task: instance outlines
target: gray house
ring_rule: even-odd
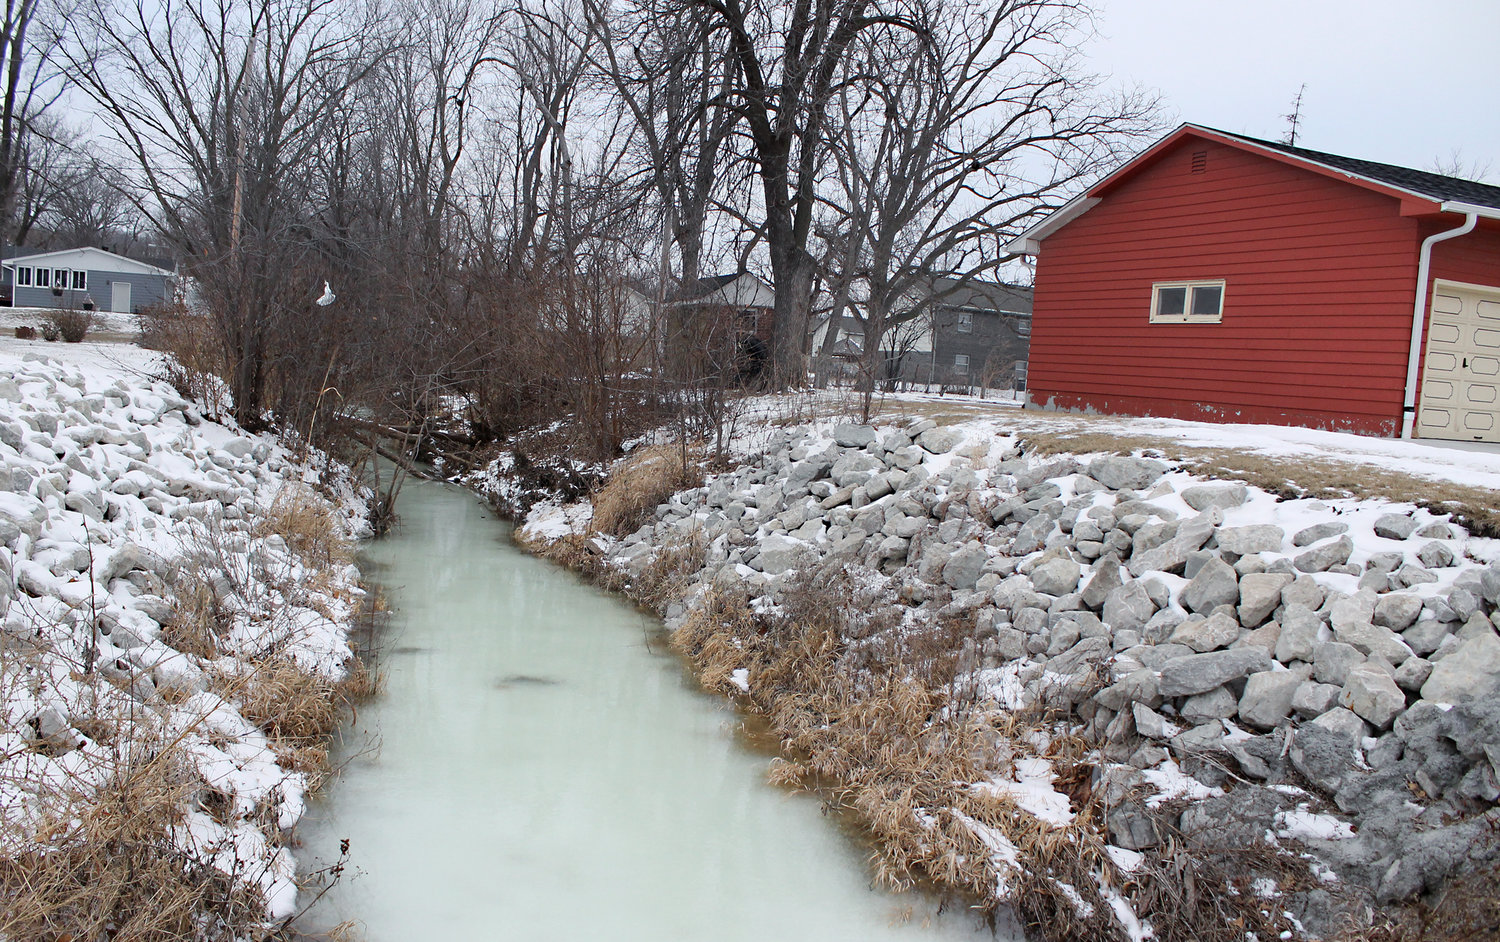
[[[1029,350],[1032,288],[977,280],[959,281],[938,277],[930,287],[927,315],[892,330],[884,340],[886,381],[937,385],[956,388],[1024,388]]]
[[[134,313],[143,308],[162,303],[171,296],[174,273],[162,267],[122,256],[98,248],[85,247],[21,255],[0,262],[5,270],[5,281],[10,285],[13,307],[56,308]]]

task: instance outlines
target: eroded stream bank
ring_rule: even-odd
[[[894,896],[871,890],[865,850],[822,815],[817,799],[766,785],[766,760],[736,740],[738,720],[729,704],[696,688],[676,659],[660,652],[657,621],[512,546],[506,529],[468,493],[415,481],[403,492],[402,523],[396,535],[369,545],[364,569],[387,588],[395,615],[385,642],[386,693],[362,710],[336,758],[348,764],[314,806],[302,828],[304,872],[334,860],[341,838],[350,840],[352,867],[303,923],[308,931],[356,919],[371,942],[469,938],[694,940],[703,939],[929,940],[998,938],[961,908],[944,911],[917,894]]]

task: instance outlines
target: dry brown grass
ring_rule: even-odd
[[[63,788],[53,792],[35,841],[20,852],[0,860],[0,938],[44,942],[116,939],[137,942],[178,942],[185,939],[265,938],[264,909],[258,893],[242,882],[197,861],[174,845],[170,829],[181,820],[183,807],[200,786],[168,743],[163,751],[115,775],[98,793]]]
[[[253,534],[259,537],[278,535],[311,568],[326,568],[336,565],[341,567],[353,561],[354,547],[346,537],[329,503],[305,485],[292,483],[283,487],[273,500],[272,505],[256,522]]]
[[[1024,432],[1020,438],[1027,453],[1045,454],[1142,453],[1181,462],[1185,470],[1204,477],[1240,481],[1287,498],[1376,498],[1416,504],[1439,514],[1453,514],[1455,521],[1477,535],[1500,537],[1500,491],[1429,479],[1362,463],[1315,457],[1275,457],[1224,449],[1182,445],[1165,438],[1121,435],[1087,429],[1075,431]]]
[[[220,641],[229,627],[228,616],[211,584],[195,566],[178,565],[173,568],[167,577],[169,614],[161,626],[161,640],[175,650],[202,658],[218,657]]]
[[[1007,880],[1017,913],[1037,936],[1053,940],[1122,940],[1124,936],[1099,888],[1099,882],[1121,889],[1164,942],[1240,942],[1249,931],[1272,939],[1286,926],[1262,910],[1252,893],[1227,893],[1225,872],[1212,861],[1160,857],[1133,875],[1119,872],[1106,853],[1101,806],[1089,787],[1094,760],[1091,746],[1035,714],[1003,713],[972,703],[955,705],[956,683],[968,669],[960,655],[962,626],[942,623],[919,630],[899,626],[894,600],[880,597],[841,567],[829,566],[806,574],[784,592],[780,614],[756,615],[740,593],[712,593],[673,635],[673,644],[691,663],[705,686],[734,697],[767,721],[783,753],[767,773],[775,784],[815,789],[836,808],[849,812],[875,838],[875,877],[893,889],[928,883],[994,908],[996,880]],[[965,786],[1004,771],[1010,755],[1035,754],[1035,732],[1050,732],[1041,756],[1052,761],[1059,790],[1069,795],[1076,815],[1073,825],[1059,830],[1018,810],[1007,796]],[[1002,836],[1014,846],[1022,871],[1001,866],[972,824]],[[748,671],[750,691],[745,695],[730,679],[736,668]],[[851,646],[850,635],[870,638]]]
[[[164,353],[161,378],[168,382],[184,397],[205,404],[212,415],[215,406],[225,401],[224,393],[227,387],[223,378],[229,375],[229,365],[224,362],[221,346],[214,334],[210,318],[193,314],[181,303],[176,302],[143,309],[140,313],[141,345]]]
[[[34,794],[27,813],[8,807],[0,818],[7,855],[0,862],[0,939],[80,942],[87,940],[269,939],[272,935],[254,873],[225,874],[175,845],[174,832],[189,808],[198,808],[225,825],[233,823],[233,800],[199,779],[182,746],[203,718],[184,717],[186,730],[165,741],[154,711],[109,706],[110,697],[101,697],[98,715],[73,717],[74,729],[113,749],[77,779],[6,782],[6,794]],[[214,520],[196,530],[166,578],[170,609],[162,635],[171,646],[208,660],[221,658],[223,640],[232,623],[229,595],[266,603],[271,594],[309,601],[321,593],[346,593],[343,583],[329,574],[352,556],[326,504],[305,490],[287,490],[253,533],[258,536],[280,535],[306,568],[270,563],[243,555],[243,535]],[[212,689],[265,732],[281,766],[305,774],[314,788],[328,769],[328,736],[336,728],[343,708],[378,689],[380,677],[355,660],[339,683],[299,667],[274,644],[263,650],[237,651],[236,668],[206,669]],[[267,804],[250,817],[273,843],[286,839],[278,830],[278,809]],[[0,672],[7,680],[28,675],[26,664],[6,661],[7,649],[0,646]],[[187,692],[169,686],[161,691],[169,703],[182,703]],[[373,595],[362,600],[372,616],[382,603]],[[41,648],[13,655],[41,657]]]
[[[657,506],[670,498],[673,493],[702,484],[703,466],[701,449],[695,447],[684,450],[680,445],[666,444],[638,449],[614,469],[605,485],[593,495],[594,516],[593,525],[598,532],[619,536],[628,535],[648,519]]]

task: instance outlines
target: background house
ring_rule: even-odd
[[[743,381],[753,380],[761,374],[769,355],[774,319],[775,292],[758,277],[747,272],[704,277],[682,287],[668,297],[666,307],[668,362],[689,373],[719,375],[731,368]]]
[[[1032,292],[1028,287],[986,281],[937,278],[931,286],[930,313],[908,324],[896,327],[888,335],[885,346],[886,380],[956,387],[1025,388],[1031,328]]]
[[[918,316],[892,325],[882,339],[878,378],[883,384],[940,385],[946,388],[1025,388],[1030,331],[1031,288],[986,281],[937,277],[921,295],[910,299],[908,309],[921,305]],[[825,343],[830,326],[828,316],[813,326],[812,347],[815,355],[828,354],[830,374],[853,378],[858,375],[864,341],[864,323],[858,316],[844,315],[834,327],[838,332],[831,345]]]
[[[83,309],[128,313],[162,303],[171,296],[171,286],[175,276],[164,261],[159,264],[127,258],[98,248],[84,247],[71,249],[35,252],[20,248],[12,248],[0,266],[10,287],[11,305],[18,307]]]
[[[1209,420],[1307,425],[1375,433],[1500,442],[1500,187],[1184,125],[1010,243],[1011,250],[1037,255],[1028,399],[1040,405]]]

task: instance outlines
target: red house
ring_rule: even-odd
[[[1009,249],[1037,257],[1028,398],[1031,405],[1202,420],[1300,425],[1391,435],[1500,442],[1500,187],[1304,149],[1185,124],[1014,240]]]

